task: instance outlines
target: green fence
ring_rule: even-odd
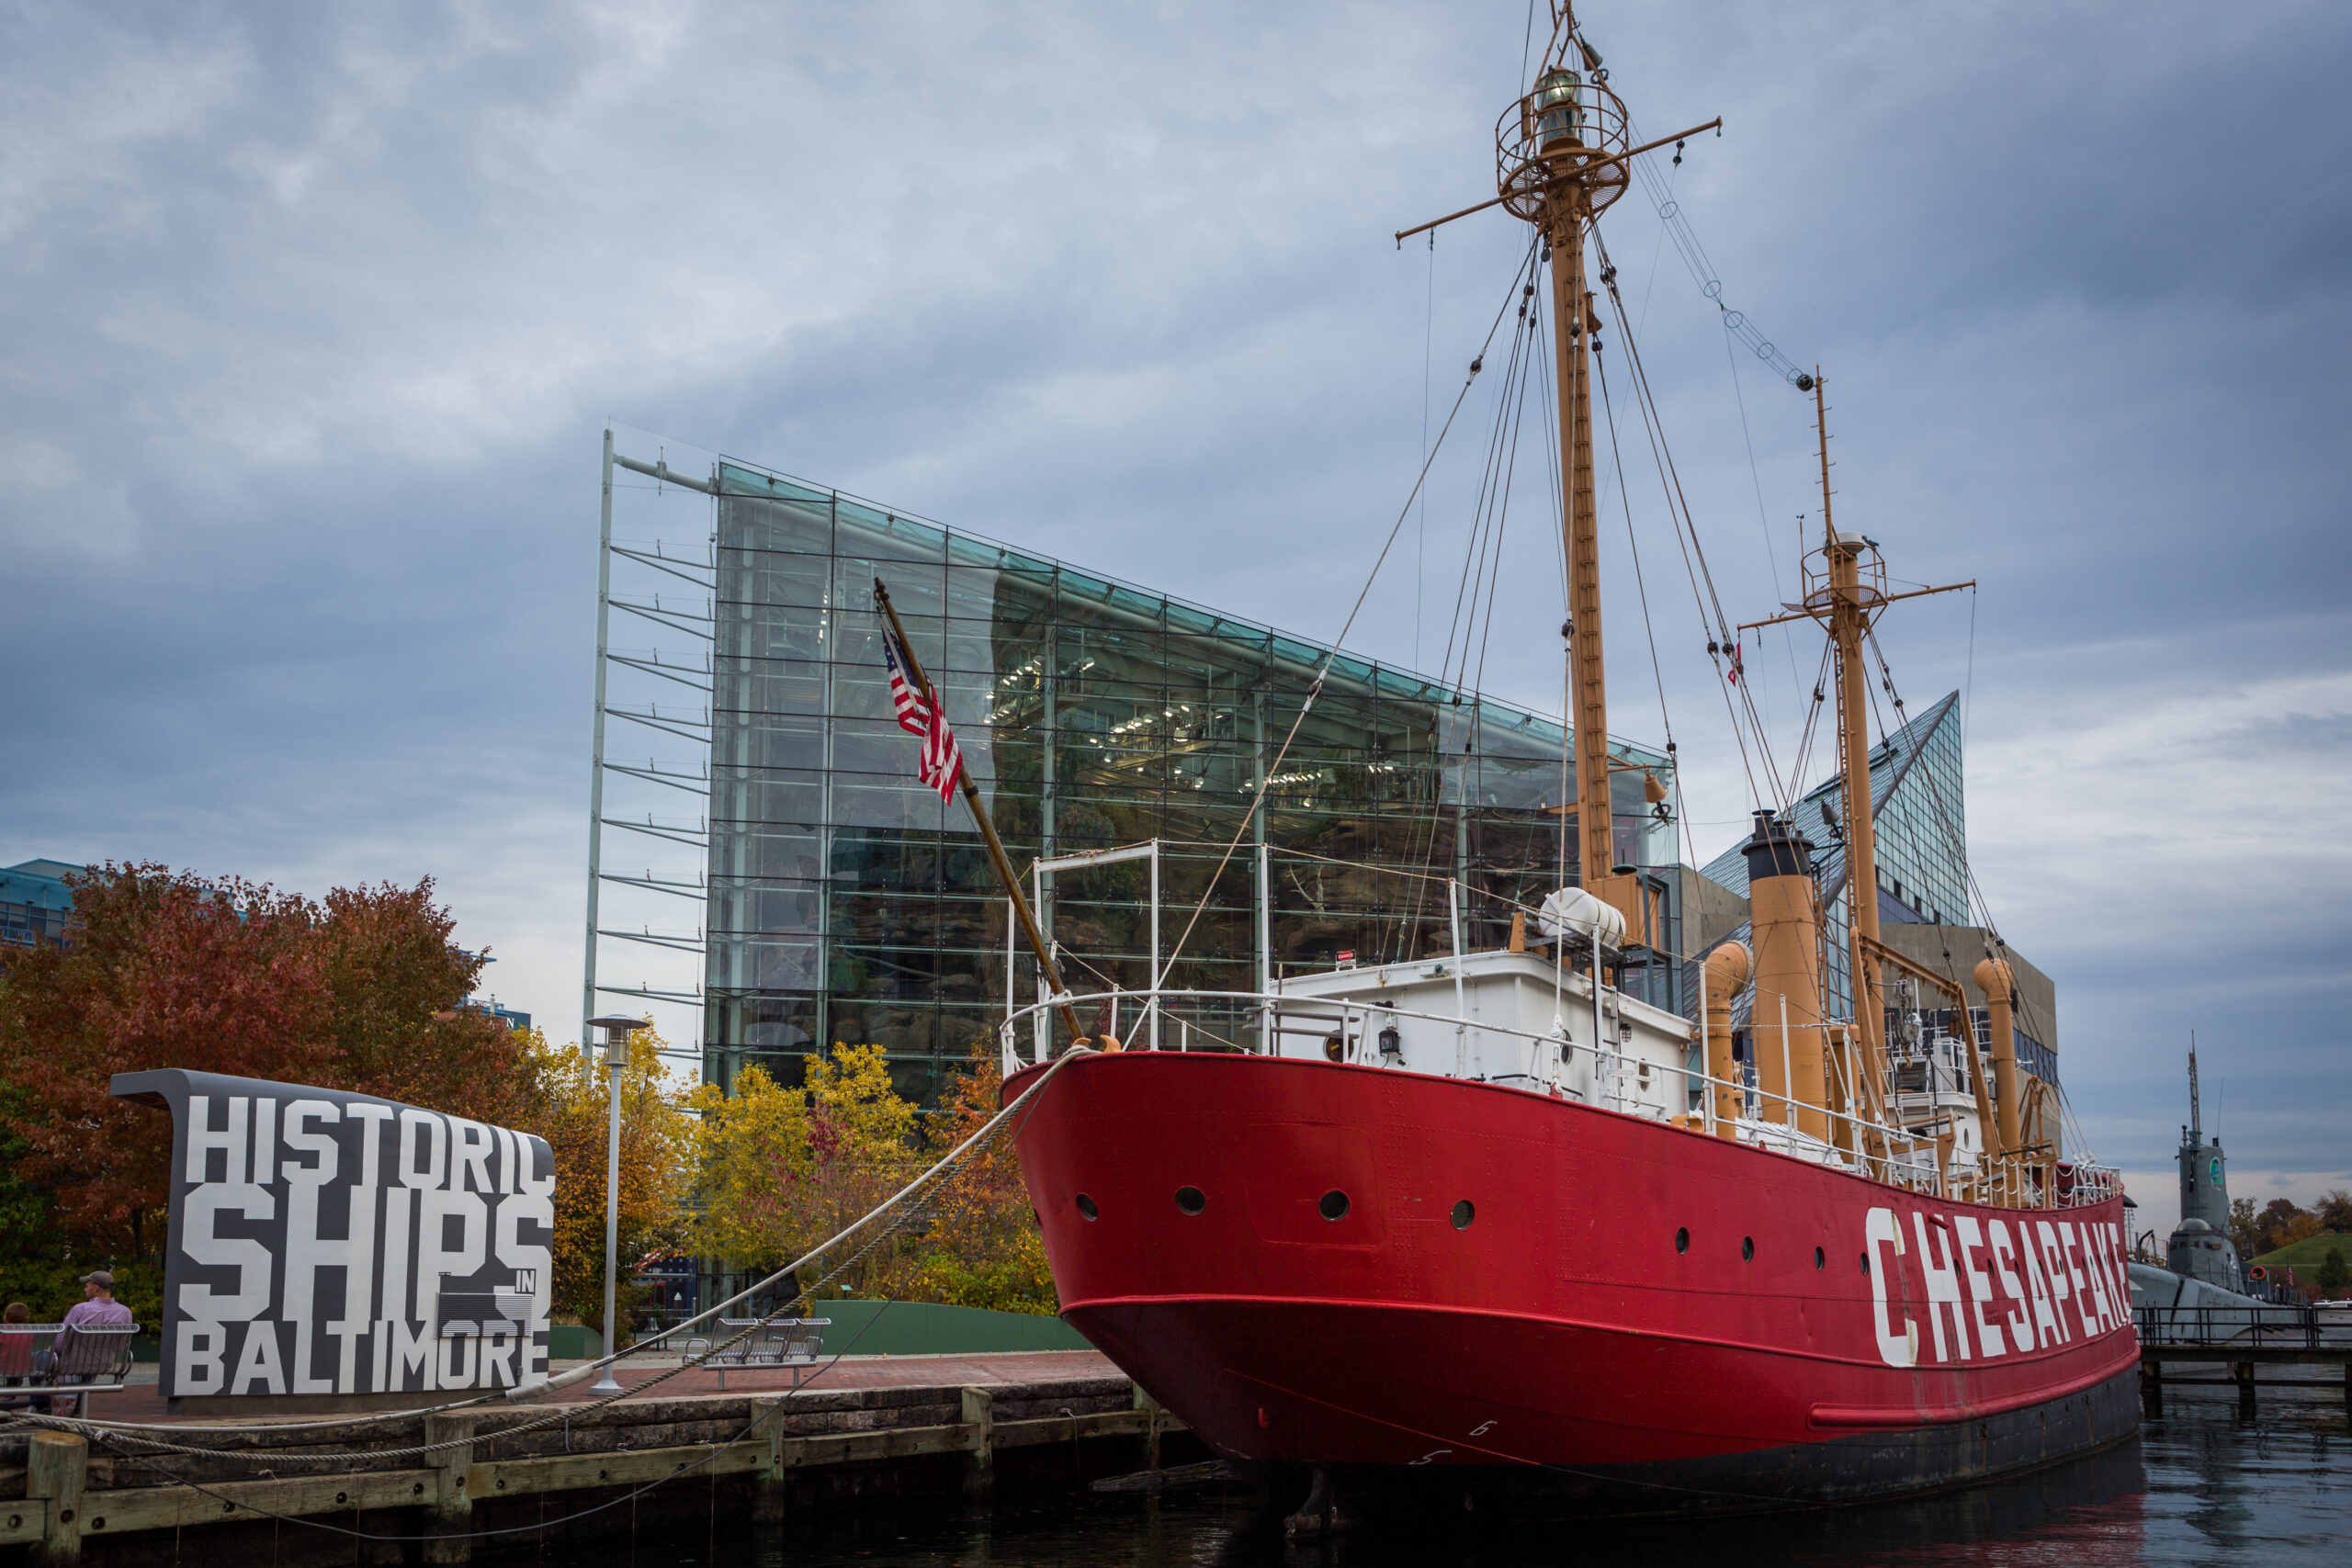
[[[814,1302],[806,1309],[808,1315],[831,1320],[824,1334],[824,1354],[874,1355],[959,1354],[1092,1348],[1090,1342],[1074,1327],[1056,1317],[937,1304],[847,1299]]]
[[[831,1319],[823,1333],[824,1355],[887,1355],[963,1354],[1092,1348],[1088,1339],[1060,1318],[929,1303],[843,1299],[819,1301],[805,1309],[808,1316]],[[549,1351],[553,1361],[586,1359],[602,1354],[601,1338],[593,1328],[560,1324],[550,1328]]]

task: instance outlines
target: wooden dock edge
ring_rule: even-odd
[[[965,1421],[817,1435],[789,1435],[781,1422],[787,1395],[753,1396],[761,1421],[742,1440],[472,1461],[469,1444],[448,1452],[456,1464],[322,1474],[86,1490],[89,1446],[79,1435],[44,1431],[30,1440],[25,1497],[0,1500],[0,1545],[27,1547],[28,1561],[45,1563],[78,1561],[85,1542],[218,1525],[396,1509],[420,1510],[427,1562],[466,1562],[471,1556],[467,1520],[475,1503],[605,1489],[642,1487],[684,1475],[748,1475],[777,1483],[795,1472],[933,1455],[973,1455],[975,1474],[987,1475],[996,1451],[1109,1438],[1138,1438],[1156,1463],[1159,1438],[1187,1428],[1138,1390],[1132,1408],[1007,1420],[993,1418],[989,1388],[964,1389]],[[453,1441],[471,1436],[472,1421],[460,1416],[438,1424],[429,1441]]]
[[[2143,1344],[2140,1373],[2143,1413],[2147,1419],[2161,1418],[2165,1413],[2164,1393],[2167,1387],[2225,1386],[2237,1390],[2240,1416],[2251,1420],[2256,1413],[2257,1389],[2342,1389],[2347,1415],[2352,1416],[2352,1346],[2337,1345],[2302,1347]],[[2257,1377],[2257,1367],[2335,1367],[2339,1374],[2334,1378]],[[2166,1373],[2166,1365],[2218,1366],[2227,1370],[2222,1377]]]

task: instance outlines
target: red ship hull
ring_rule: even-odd
[[[1319,1061],[1203,1054],[1129,1053],[1071,1061],[1022,1119],[1015,1138],[1068,1318],[1223,1456],[1259,1464],[1312,1466],[1384,1495],[1416,1488],[1549,1497],[1594,1514],[1801,1506],[1939,1487],[2045,1464],[2116,1441],[2136,1430],[2136,1345],[2124,1279],[2120,1201],[2025,1213],[1952,1202],[1677,1127],[1517,1089]],[[1008,1099],[1035,1080],[1035,1067],[1007,1083]]]

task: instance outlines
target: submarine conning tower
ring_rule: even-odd
[[[2202,1131],[2195,1049],[2189,1055],[2191,1122],[2182,1127],[2182,1141],[2177,1155],[2181,1220],[2166,1242],[2166,1264],[2174,1272],[2239,1292],[2245,1289],[2243,1269],[2230,1233],[2230,1201],[2226,1179],[2227,1158],[2217,1133],[2209,1138]]]

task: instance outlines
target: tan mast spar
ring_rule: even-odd
[[[1871,788],[1862,639],[1879,611],[1894,601],[1973,587],[1973,581],[1893,594],[1860,579],[1860,555],[1876,547],[1858,534],[1839,535],[1832,520],[1826,439],[1825,383],[1817,367],[1814,377],[1828,585],[1807,593],[1804,604],[1785,615],[1742,625],[1741,631],[1806,618],[1826,624],[1835,653],[1842,813],[1845,826],[1854,1036],[1861,1057],[1860,1078],[1873,1122],[1886,1123],[1882,1077],[1885,1044],[1881,966],[1887,959],[1878,919],[1874,815]]]
[[[1610,758],[1590,402],[1589,335],[1600,325],[1586,282],[1585,236],[1595,218],[1624,192],[1632,157],[1721,126],[1721,118],[1632,147],[1624,105],[1606,85],[1599,55],[1578,37],[1572,7],[1562,6],[1533,90],[1507,110],[1497,129],[1498,197],[1397,233],[1401,240],[1498,204],[1537,227],[1550,247],[1560,438],[1565,464],[1563,534],[1568,565],[1571,690],[1566,718],[1573,731],[1580,884],[1623,916],[1629,939],[1656,946],[1649,900],[1637,876],[1616,872],[1611,775],[1623,768]]]
[[[1534,223],[1550,247],[1561,448],[1566,463],[1563,528],[1567,570],[1570,656],[1569,722],[1572,728],[1580,885],[1623,915],[1628,938],[1650,946],[1657,941],[1639,879],[1616,870],[1590,392],[1590,338],[1599,322],[1586,279],[1586,232],[1597,215],[1622,194],[1629,179],[1625,111],[1600,77],[1599,58],[1577,39],[1573,9],[1564,11],[1546,69],[1498,130],[1498,197],[1510,211]],[[1571,49],[1590,79],[1569,63]]]
[[[1616,873],[1602,614],[1598,554],[1597,500],[1591,432],[1589,335],[1597,322],[1586,282],[1584,231],[1591,213],[1591,194],[1583,177],[1560,178],[1544,204],[1544,227],[1551,245],[1556,349],[1560,386],[1561,451],[1571,455],[1563,527],[1566,551],[1570,626],[1571,702],[1581,886],[1624,915],[1629,938],[1651,941],[1638,882]]]
[[[1841,790],[1848,830],[1847,872],[1850,945],[1849,974],[1855,1020],[1870,1066],[1868,1092],[1878,1090],[1883,1038],[1882,977],[1869,953],[1879,941],[1873,800],[1871,796],[1860,641],[1867,616],[1860,597],[1859,559],[1862,545],[1840,540],[1834,526],[1826,447],[1826,386],[1817,364],[1814,376],[1826,553],[1831,570],[1830,635],[1836,649]],[[1883,1096],[1873,1092],[1873,1110]],[[1884,1124],[1883,1112],[1871,1119]]]
[[[1023,932],[1055,998],[1066,998],[1069,994],[1044,937],[1023,896],[989,814],[985,810],[968,768],[959,768],[958,781],[965,801],[984,839],[995,870],[1015,910]],[[913,683],[938,712],[944,715],[944,703],[922,668],[881,579],[873,580],[876,604],[888,619]],[[1078,1024],[1073,1007],[1065,999],[1057,1007],[1074,1042],[1087,1037]]]

